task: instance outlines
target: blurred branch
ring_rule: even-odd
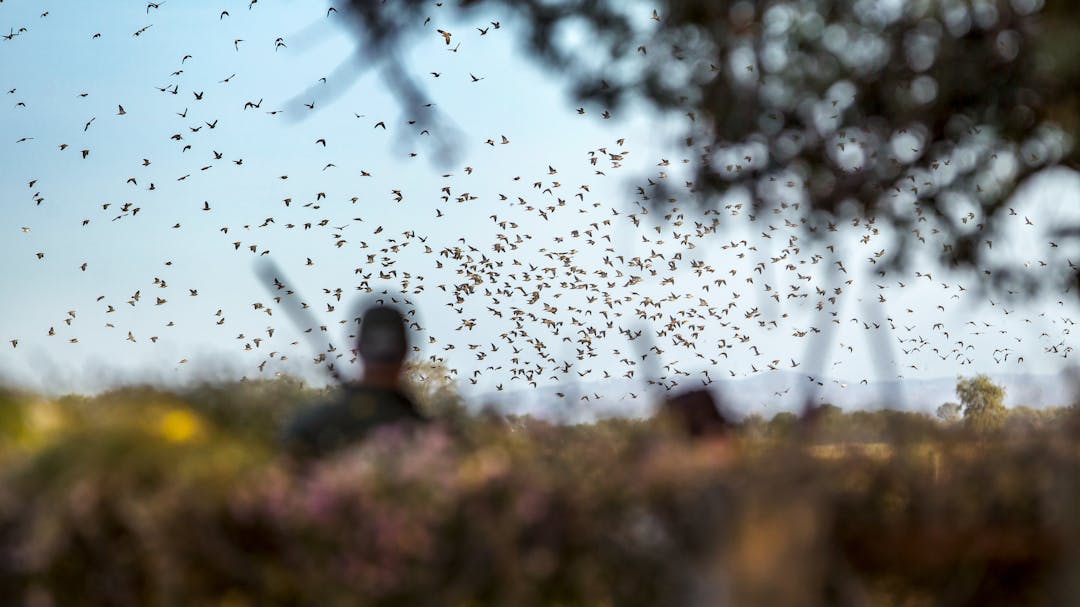
[[[999,235],[997,210],[1006,207],[1019,184],[1050,166],[1080,166],[1073,140],[1077,133],[1078,52],[1080,6],[1063,0],[1040,2],[987,1],[973,4],[936,1],[891,5],[869,2],[770,0],[759,1],[663,0],[652,4],[611,0],[471,0],[436,8],[421,0],[386,2],[351,0],[348,14],[357,31],[359,55],[377,63],[404,106],[413,108],[425,94],[398,57],[415,39],[480,12],[512,18],[516,36],[533,59],[560,75],[580,101],[613,109],[632,99],[645,100],[658,115],[687,115],[684,131],[686,154],[697,174],[688,189],[703,205],[712,206],[734,186],[753,193],[757,208],[776,206],[785,197],[806,196],[808,217],[837,219],[857,213],[897,228],[902,243],[883,260],[886,269],[909,263],[914,239],[909,218],[894,209],[902,205],[944,220],[943,196],[963,195],[977,207],[979,230],[971,231],[947,219],[939,223],[947,246],[940,254],[942,264],[980,270],[991,263],[983,241]],[[1025,281],[1009,269],[991,270],[991,286]],[[1007,157],[1015,169],[1004,173],[989,158]],[[780,179],[797,184],[786,191],[769,186]],[[1027,280],[1024,291],[1047,286]]]

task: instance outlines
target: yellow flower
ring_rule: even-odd
[[[187,409],[174,408],[169,410],[162,418],[159,424],[159,432],[167,441],[177,443],[190,441],[202,430],[199,418]]]

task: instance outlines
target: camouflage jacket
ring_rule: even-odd
[[[412,401],[399,391],[359,386],[348,386],[341,397],[332,401],[316,405],[297,414],[286,427],[283,438],[288,452],[300,457],[319,457],[360,441],[376,428],[390,424],[412,426],[426,422]]]

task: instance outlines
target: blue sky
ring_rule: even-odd
[[[15,383],[48,390],[89,390],[138,378],[174,383],[197,377],[267,376],[278,371],[320,378],[309,344],[255,277],[254,264],[266,250],[328,328],[315,334],[341,352],[364,273],[373,273],[370,285],[404,291],[417,308],[419,356],[443,357],[468,392],[493,395],[552,383],[554,364],[535,357],[536,345],[573,369],[553,376],[585,383],[620,377],[629,367],[619,359],[649,357],[633,367],[639,380],[649,369],[686,387],[705,376],[745,377],[775,366],[848,381],[1006,372],[1052,373],[1070,364],[1075,297],[1053,293],[1022,306],[977,293],[975,278],[917,262],[907,275],[880,277],[868,258],[889,244],[888,231],[864,243],[865,223],[839,229],[834,259],[820,245],[790,240],[796,209],[750,221],[745,212],[702,215],[689,198],[641,213],[635,186],[666,172],[674,182],[680,175],[676,118],[654,118],[638,108],[624,108],[607,121],[596,106],[580,114],[559,83],[519,54],[510,19],[481,37],[474,24],[445,21],[438,9],[406,61],[445,120],[431,127],[458,147],[453,159],[441,163],[417,124],[432,108],[401,108],[374,67],[354,59],[350,30],[321,3],[167,2],[147,13],[144,3],[48,3],[8,0],[0,8],[0,30],[27,30],[0,45],[0,255],[5,279],[0,320],[0,374]],[[1031,272],[1055,273],[1075,251],[1049,246],[1045,230],[1078,216],[1077,175],[1063,172],[1041,178],[1018,197],[1009,229],[1014,243],[999,254],[1031,263]],[[453,289],[470,279],[460,261],[437,253],[458,246],[489,271],[460,304]],[[726,325],[710,320],[703,330],[663,327],[697,310],[727,308]],[[597,290],[567,288],[575,282],[618,284],[601,290],[626,302],[602,318],[604,297]],[[692,238],[693,250],[675,240],[716,217],[720,232]],[[617,255],[653,259],[637,271],[604,263]],[[618,329],[643,330],[662,355],[627,340]],[[843,291],[818,311],[816,288]],[[450,52],[435,28],[453,30],[458,52]],[[498,251],[499,233],[520,241],[517,250]],[[509,318],[515,306],[524,313],[520,335]],[[575,360],[587,336],[596,356]],[[714,274],[698,276],[690,260],[713,266]],[[626,154],[617,168],[599,149]],[[879,366],[872,353],[879,344],[890,344]],[[660,316],[642,320],[633,308],[653,310]],[[833,326],[826,340],[809,329]],[[842,260],[846,275],[826,269]]]

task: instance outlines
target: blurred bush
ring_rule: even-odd
[[[326,394],[284,381],[203,386],[182,392],[133,387],[96,396],[52,399],[12,392],[0,392],[0,592],[5,604],[62,605],[868,605],[976,605],[1075,604],[1080,600],[1077,450],[1068,430],[1073,413],[1024,410],[995,433],[974,434],[967,424],[947,424],[917,414],[825,411],[806,419],[748,420],[732,439],[686,443],[647,420],[613,420],[568,427],[527,418],[474,417],[446,405],[446,421],[410,438],[388,430],[330,460],[304,466],[276,454],[275,430],[287,414]]]

